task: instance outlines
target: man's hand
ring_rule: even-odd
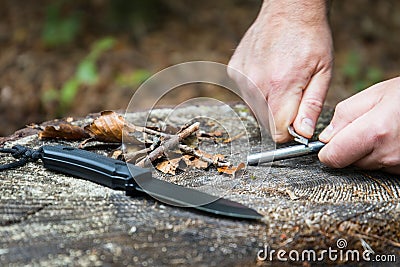
[[[331,167],[340,168],[353,164],[364,169],[381,169],[395,173],[400,174],[400,77],[379,83],[345,100],[337,105],[333,118],[330,124],[320,135],[320,140],[327,143],[323,149],[319,152],[319,157],[321,161]]]
[[[246,33],[236,50],[229,63],[229,67],[240,71],[249,77],[252,82],[249,82],[232,70],[227,72],[238,84],[245,95],[258,95],[251,92],[259,88],[269,104],[276,127],[276,131],[273,136],[274,140],[278,142],[285,142],[291,139],[286,128],[293,123],[296,132],[306,137],[311,137],[315,128],[316,121],[321,111],[326,95],[331,77],[333,57],[332,39],[330,29],[327,21],[326,0],[282,0],[270,1],[266,0],[256,20]],[[267,107],[254,99],[247,99],[254,106],[255,112],[259,114],[269,112]],[[268,126],[264,120],[264,126]]]

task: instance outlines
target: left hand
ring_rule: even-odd
[[[327,165],[336,168],[341,168],[352,164],[361,168],[368,169],[382,169],[389,172],[400,174],[400,76],[377,84],[345,100],[337,105],[333,118],[330,124],[320,135],[319,139],[327,144],[319,153],[319,159]]]

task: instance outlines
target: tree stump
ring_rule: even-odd
[[[362,257],[362,252],[371,247],[376,254],[392,254],[398,258],[400,251],[400,178],[386,173],[365,171],[354,168],[332,169],[321,164],[315,155],[281,161],[268,165],[247,168],[243,175],[236,177],[221,175],[213,167],[205,170],[191,169],[172,176],[153,171],[154,177],[197,189],[222,195],[226,198],[239,202],[255,209],[265,216],[261,222],[240,220],[218,217],[188,209],[169,206],[144,196],[132,197],[87,181],[46,170],[39,162],[28,164],[21,168],[0,172],[0,265],[15,265],[36,264],[42,266],[77,265],[90,266],[114,266],[118,265],[135,266],[246,266],[303,264],[302,260],[294,262],[289,259],[289,251],[303,252],[311,249],[317,251],[315,263],[348,263],[355,264],[368,263]],[[178,126],[190,121],[201,121],[201,130],[210,131],[220,119],[228,122],[232,119],[220,106],[206,106],[183,107],[171,114],[169,109],[158,109],[151,113],[158,121],[167,117]],[[248,151],[243,151],[243,144],[248,142],[253,150],[259,146],[255,121],[243,104],[235,104],[232,108],[237,112],[251,134],[241,136],[235,132],[237,125],[232,124],[231,129],[238,139],[230,144],[203,144],[204,149],[223,154],[230,150],[234,152],[232,157],[245,158]],[[77,142],[38,140],[37,131],[24,129],[12,136],[0,140],[7,147],[16,144],[38,147],[44,144],[59,144],[77,146]],[[329,248],[339,251],[356,250],[360,252],[359,261],[341,257],[334,259],[320,253]],[[317,128],[321,130],[331,116],[331,111],[324,111]],[[276,252],[280,249],[285,251],[286,262],[280,261]],[[264,148],[274,148],[272,140],[264,140]],[[88,122],[92,116],[75,122],[80,125]],[[11,161],[10,157],[0,157],[0,163]],[[134,119],[143,116],[138,113],[129,115]],[[214,118],[213,124],[206,118]],[[269,254],[274,249],[276,254]]]

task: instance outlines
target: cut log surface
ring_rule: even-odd
[[[302,264],[302,261],[279,261],[276,253],[271,255],[273,262],[257,258],[261,249],[284,250],[286,259],[290,250],[301,252],[313,249],[320,257],[315,263],[368,265],[373,263],[364,260],[361,253],[368,248],[374,249],[375,255],[395,255],[398,264],[400,260],[400,177],[377,171],[373,172],[354,168],[332,169],[321,164],[315,154],[254,167],[247,167],[243,174],[234,177],[220,174],[212,167],[205,170],[189,169],[176,175],[166,175],[153,170],[153,175],[158,178],[236,201],[255,209],[265,217],[259,222],[216,217],[189,209],[170,206],[144,196],[126,196],[124,192],[112,190],[99,185],[44,169],[40,162],[30,163],[21,168],[0,172],[0,266],[38,265],[43,266],[212,266],[249,266]],[[233,118],[224,106],[201,106],[183,107],[174,110],[165,108],[151,111],[152,122],[167,120],[178,127],[189,122],[200,121],[202,130],[208,133],[222,128],[235,140],[230,143],[201,141],[200,147],[208,152],[228,155],[228,159],[236,164],[244,161],[249,152],[275,148],[273,142],[267,138],[260,143],[258,130],[254,119],[244,105],[238,104],[232,107],[237,116]],[[77,146],[75,142],[38,140],[37,134],[1,139],[6,147],[18,144],[36,148],[44,144],[59,144]],[[335,260],[319,253],[330,248],[340,251],[355,250],[360,251],[360,261],[339,257]],[[318,125],[318,132],[327,124],[332,113],[325,110]],[[127,116],[130,121],[140,124],[146,114],[132,113]],[[14,160],[9,157],[0,156],[0,164]],[[338,247],[338,240],[346,242],[344,247]],[[390,262],[386,266],[396,266],[396,262]],[[87,123],[88,118],[75,123]],[[238,117],[243,126],[238,125]],[[103,154],[108,152],[96,151]]]

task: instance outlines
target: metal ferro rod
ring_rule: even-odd
[[[266,163],[270,162],[297,157],[305,155],[312,153],[316,153],[326,144],[319,141],[314,141],[316,142],[311,142],[307,145],[299,145],[291,146],[270,151],[263,152],[250,155],[246,158],[249,165],[257,165],[262,163]]]

